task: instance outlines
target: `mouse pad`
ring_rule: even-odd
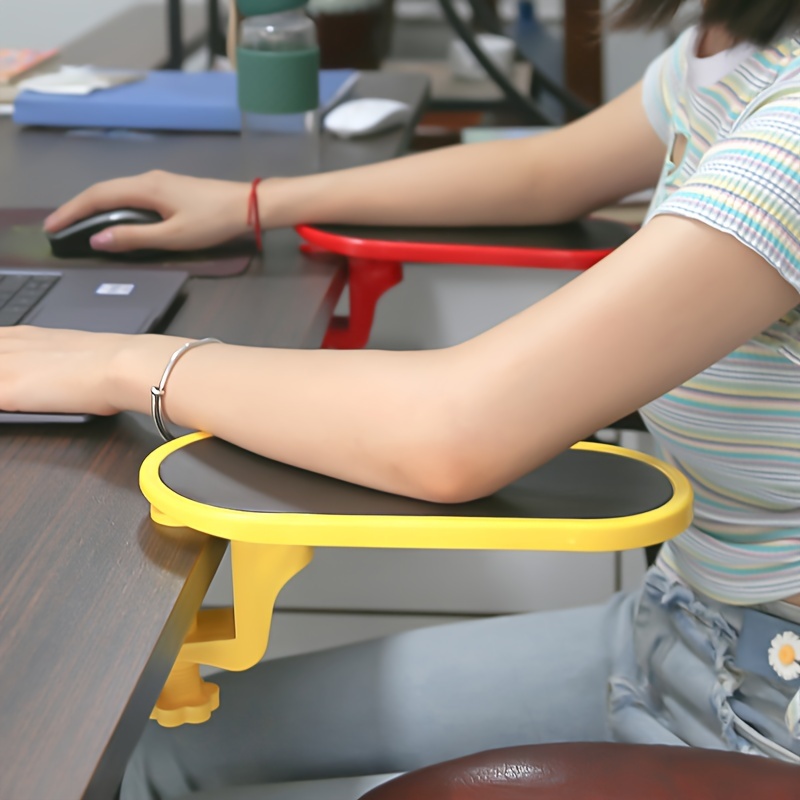
[[[243,274],[256,252],[255,246],[252,242],[236,243],[215,248],[193,251],[177,252],[166,257],[146,258],[130,257],[116,258],[103,254],[95,258],[58,258],[52,255],[49,243],[42,230],[42,223],[51,211],[50,209],[0,209],[0,267],[33,267],[98,266],[107,267],[120,266],[157,269],[170,268],[182,270],[196,277],[228,277]]]

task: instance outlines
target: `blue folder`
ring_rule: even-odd
[[[208,72],[152,71],[143,80],[79,96],[47,94],[23,90],[15,99],[13,119],[19,125],[66,127],[227,132],[235,132],[241,129],[240,113],[237,103],[236,73]],[[350,69],[320,71],[320,108],[325,110],[340,100],[354,83],[357,71]]]

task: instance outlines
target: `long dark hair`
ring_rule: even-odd
[[[767,45],[780,34],[800,28],[800,0],[706,0],[700,19],[702,25],[723,24],[735,39],[748,41],[761,45]],[[627,28],[644,26],[653,28],[668,22],[683,4],[685,0],[620,0],[612,15],[615,27]]]

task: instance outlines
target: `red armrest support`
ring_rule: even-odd
[[[526,226],[442,228],[425,228],[331,225],[300,225],[295,229],[306,242],[300,247],[305,254],[334,253],[346,258],[350,291],[350,311],[348,317],[335,317],[323,343],[326,348],[347,349],[365,347],[369,337],[377,303],[383,294],[403,279],[403,262],[493,265],[527,268],[586,270],[629,238],[634,231],[632,227],[608,220],[587,218],[563,225],[551,226]]]

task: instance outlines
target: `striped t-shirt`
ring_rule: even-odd
[[[664,457],[687,475],[695,492],[695,514],[692,527],[663,547],[661,557],[690,584],[711,597],[737,605],[766,602],[800,592],[800,306],[759,335],[690,380],[646,406],[641,412]],[[667,146],[667,159],[648,215],[668,214],[694,218],[732,235],[758,253],[790,283],[800,290],[800,36],[785,37],[762,49],[746,44],[708,58],[696,57],[699,29],[691,28],[649,67],[644,78],[643,99],[648,118]],[[684,150],[679,164],[670,157]]]

